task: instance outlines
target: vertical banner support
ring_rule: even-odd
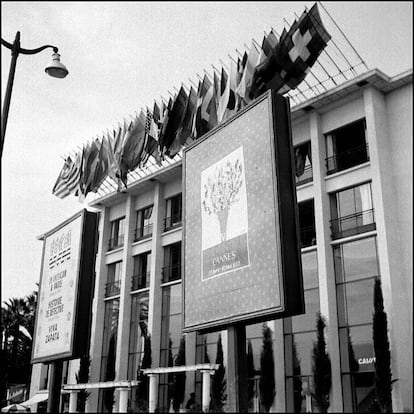
[[[246,329],[245,325],[232,325],[227,329],[228,335],[228,368],[228,384],[229,412],[248,412],[247,386],[247,369],[246,346]]]
[[[48,394],[48,398],[47,413],[56,413],[60,412],[60,406],[59,408],[60,403],[61,387],[63,367],[63,360],[59,360],[51,362],[51,370],[49,386]]]

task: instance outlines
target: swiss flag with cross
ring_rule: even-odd
[[[324,27],[319,14],[316,2],[311,9],[303,13],[299,20],[294,22],[288,32],[284,29],[281,36],[272,52],[262,64],[256,67],[254,78],[256,83],[256,96],[267,89],[272,89],[283,93],[290,89],[294,88],[302,82],[322,51],[323,51],[331,37]]]

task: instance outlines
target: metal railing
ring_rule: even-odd
[[[108,250],[112,250],[119,247],[122,247],[124,243],[124,235],[120,235],[116,237],[110,239],[108,243]]]
[[[135,229],[135,234],[134,241],[138,241],[143,239],[148,238],[152,236],[153,226],[153,224],[149,224],[149,225],[143,227],[139,227]]]
[[[371,210],[367,210],[331,220],[331,235],[332,239],[336,239],[350,236],[374,230],[376,229],[376,226],[374,213],[374,209],[369,209]]]
[[[161,271],[162,275],[162,283],[166,283],[172,281],[181,279],[181,263],[176,264],[171,266],[163,267]]]
[[[302,185],[313,181],[313,172],[312,165],[308,165],[304,170],[302,174],[299,177],[295,176],[296,183],[297,187],[298,185]]]
[[[169,217],[166,217],[164,220],[164,231],[180,226],[182,223],[182,213],[180,210],[180,212],[176,214]]]
[[[332,174],[352,167],[369,161],[368,145],[364,144],[347,150],[326,158],[326,162],[327,174]]]
[[[308,226],[300,229],[300,247],[302,248],[312,246],[312,245],[316,245],[316,235],[315,226]]]
[[[150,272],[145,272],[147,273],[140,273],[132,276],[131,279],[131,290],[136,290],[145,288],[149,287],[150,277]]]
[[[105,288],[105,297],[109,297],[117,295],[121,294],[120,293],[121,282],[120,280],[116,280],[116,281],[106,283]]]

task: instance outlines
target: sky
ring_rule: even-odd
[[[89,140],[99,136],[142,108],[166,97],[183,83],[188,86],[197,81],[197,74],[212,70],[212,64],[219,68],[220,60],[228,63],[228,55],[235,57],[253,38],[260,43],[264,33],[274,27],[280,34],[284,18],[291,22],[295,15],[312,6],[314,2],[120,2],[47,2],[1,1],[1,38],[13,44],[17,31],[21,31],[21,48],[32,49],[48,44],[58,47],[62,62],[70,72],[64,80],[46,76],[44,69],[51,60],[52,49],[47,49],[35,55],[19,55],[16,70],[1,164],[1,302],[13,297],[23,297],[35,290],[40,274],[43,244],[36,238],[87,206],[88,199],[82,205],[74,195],[60,199],[52,194],[52,189],[63,164],[63,156]],[[413,2],[327,2],[323,5],[370,68],[377,68],[391,77],[412,68]],[[10,50],[1,46],[1,88],[3,105],[11,58]],[[333,24],[322,10],[321,15],[324,25]]]

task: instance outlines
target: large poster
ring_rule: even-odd
[[[296,196],[291,158],[293,150],[289,134],[290,130],[286,101],[282,97],[276,98],[281,110],[278,121],[274,116],[275,106],[274,96],[270,92],[241,111],[233,118],[184,150],[183,177],[184,223],[183,248],[183,331],[218,329],[237,322],[254,322],[303,311],[303,290],[301,277],[300,252],[297,233]]]
[[[92,279],[93,274],[82,274],[82,268],[90,267],[91,258],[86,256],[82,244],[85,227],[86,211],[78,214],[54,230],[45,235],[43,241],[43,253],[35,331],[32,358],[33,362],[56,359],[62,357],[74,357],[76,330],[81,327],[88,318],[87,314],[83,315],[83,320],[77,320],[78,303],[80,295],[78,290],[83,290],[82,294],[84,298],[82,307],[87,310],[86,304],[90,299],[90,292],[82,283],[82,276]],[[94,234],[92,230],[88,243],[94,244]],[[83,338],[84,343],[88,338]]]
[[[201,225],[202,237],[202,280],[222,275],[249,265],[247,200],[243,146],[237,149],[201,172],[201,209],[202,221]]]

